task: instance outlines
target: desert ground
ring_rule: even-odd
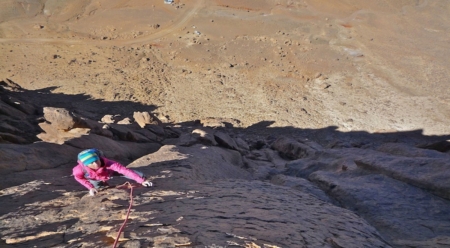
[[[363,130],[370,132],[386,132],[412,130],[423,130],[424,134],[448,134],[450,130],[449,46],[449,4],[445,1],[342,1],[313,0],[307,1],[177,1],[171,5],[158,1],[85,1],[3,1],[0,16],[0,49],[3,58],[0,62],[0,77],[10,79],[24,88],[31,90],[49,89],[51,93],[80,94],[105,101],[129,101],[141,103],[160,116],[166,117],[170,122],[180,122],[211,117],[233,118],[239,121],[240,125],[246,127],[261,121],[272,121],[274,127],[322,128],[334,126],[343,131]],[[117,110],[102,109],[98,110],[92,105],[90,111],[103,114],[116,114]],[[83,103],[64,103],[66,107],[73,108]]]
[[[447,247],[450,243],[449,147],[450,133],[450,3],[446,0],[340,0],[209,0],[176,0],[167,5],[162,0],[6,0],[0,2],[0,107],[0,172],[5,174],[0,183],[0,221],[0,247],[109,247],[116,237],[111,233],[122,222],[128,203],[128,191],[118,188],[103,190],[97,198],[86,196],[86,190],[69,178],[79,150],[95,146],[129,167],[144,170],[156,184],[151,190],[137,186],[135,208],[120,247],[398,247]],[[148,113],[154,122],[142,122],[135,113]],[[62,109],[72,113],[63,116]]]

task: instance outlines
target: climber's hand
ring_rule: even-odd
[[[147,181],[142,182],[142,185],[145,187],[152,187],[153,185],[153,183],[149,181],[145,180]]]
[[[99,192],[94,188],[90,189],[89,192],[90,196],[94,196]]]

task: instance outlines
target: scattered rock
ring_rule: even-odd
[[[133,123],[130,118],[127,117],[117,122],[117,124],[124,125],[129,125]]]
[[[305,144],[289,138],[283,137],[281,137],[276,140],[272,145],[272,149],[277,150],[283,158],[284,157],[290,159],[297,159],[305,157],[313,156],[317,153],[320,152],[320,149],[314,148]]]
[[[237,150],[238,150],[238,147],[236,143],[227,133],[221,131],[217,131],[214,133],[214,137],[217,142],[219,145],[230,149]]]
[[[101,122],[109,124],[110,123],[117,123],[120,119],[120,115],[104,115],[106,116],[102,117]]]
[[[133,115],[134,120],[143,128],[148,124],[159,125],[161,124],[161,121],[156,117],[148,112],[134,112]]]
[[[55,128],[59,130],[62,130],[67,131],[76,127],[83,127],[82,123],[79,118],[73,115],[74,114],[65,109],[61,108],[48,107],[44,107],[43,111],[45,120],[46,120]]]

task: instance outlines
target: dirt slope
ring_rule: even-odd
[[[449,46],[449,4],[445,1],[379,1],[375,3],[364,1],[268,1],[177,1],[171,6],[161,1],[42,1],[33,2],[11,1],[3,2],[0,14],[0,50],[3,58],[0,62],[0,77],[10,79],[24,87],[33,90],[52,87],[51,92],[70,94],[84,94],[108,101],[126,100],[139,102],[154,107],[154,112],[176,122],[212,117],[224,117],[239,119],[244,127],[262,121],[274,121],[273,126],[292,126],[300,128],[319,128],[336,125],[342,131],[359,130],[375,132],[423,129],[426,134],[449,134],[450,107],[448,82]]]

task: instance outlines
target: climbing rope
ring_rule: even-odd
[[[119,230],[117,234],[117,236],[113,245],[113,248],[116,248],[117,244],[119,240],[120,235],[122,232],[124,227],[128,220],[129,215],[132,207],[133,201],[133,186],[128,182],[127,181],[124,185],[128,184],[130,189],[130,204],[124,221]]]

